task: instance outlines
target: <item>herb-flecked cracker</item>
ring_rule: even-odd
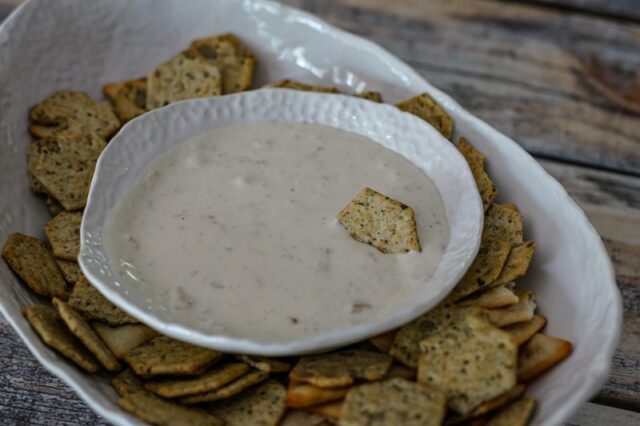
[[[287,404],[289,407],[298,408],[308,407],[325,403],[341,399],[347,394],[351,387],[322,388],[305,383],[301,383],[290,381],[287,390]]]
[[[403,101],[395,105],[401,110],[413,114],[417,116],[430,124],[446,138],[451,139],[453,132],[453,120],[427,93],[423,93],[412,98]]]
[[[528,381],[540,375],[567,357],[568,357],[572,350],[572,344],[564,340],[539,333],[535,335],[522,347],[518,356],[518,380],[522,382]]]
[[[277,426],[286,411],[285,390],[284,386],[275,380],[271,379],[230,399],[212,404],[207,407],[207,410],[223,420],[226,426],[243,426],[247,425],[260,426]]]
[[[514,246],[523,243],[523,226],[522,217],[519,211],[515,210],[504,205],[496,204],[492,204],[485,214],[483,232],[483,238],[490,240],[500,240],[509,242]]]
[[[184,396],[209,392],[220,388],[233,381],[244,374],[249,370],[249,366],[244,363],[226,363],[226,364],[214,366],[211,370],[199,376],[192,378],[182,378],[160,379],[149,381],[144,384],[145,388],[164,398],[175,398]]]
[[[528,269],[536,247],[534,241],[528,241],[513,247],[500,274],[496,279],[494,283],[496,285],[507,283],[515,280],[525,275]]]
[[[377,349],[384,353],[389,353],[392,345],[395,339],[398,329],[394,329],[387,332],[374,336],[370,337],[369,340]]]
[[[536,308],[536,296],[532,291],[526,290],[517,290],[516,293],[519,299],[518,303],[500,308],[496,309],[491,309],[487,311],[488,319],[491,323],[498,327],[503,327],[512,324],[520,322],[528,321],[532,319]]]
[[[74,285],[78,280],[81,274],[80,266],[76,262],[58,259],[55,260],[63,274],[65,281],[69,284]]]
[[[485,157],[478,151],[463,137],[459,141],[458,148],[465,158],[470,168],[477,186],[483,205],[485,211],[487,210],[497,195],[497,192],[495,186],[485,170]]]
[[[182,403],[187,405],[200,404],[200,403],[217,401],[230,398],[255,385],[262,382],[268,378],[268,373],[258,370],[254,370],[245,375],[242,376],[221,388],[216,390],[183,398],[179,401]]]
[[[532,416],[535,409],[535,401],[531,396],[526,396],[502,408],[490,418],[486,424],[488,426],[526,426]]]
[[[337,94],[341,92],[337,88],[333,87],[318,86],[305,83],[298,82],[293,80],[286,79],[284,80],[268,84],[264,87],[273,88],[283,88],[310,92],[323,93],[332,93]]]
[[[158,108],[180,100],[221,95],[221,78],[219,69],[214,65],[199,58],[189,58],[183,55],[179,55],[149,71],[147,78],[147,94],[146,105],[148,109]]]
[[[30,143],[27,149],[27,166],[29,186],[32,192],[46,194],[47,192],[45,188],[39,180],[35,177],[36,169],[40,156],[41,149],[47,141],[37,140]]]
[[[483,292],[465,299],[458,304],[461,306],[476,306],[487,309],[492,309],[512,305],[518,303],[519,299],[518,297],[508,285],[501,285],[500,286],[494,287]]]
[[[113,377],[110,382],[120,397],[143,390],[143,383],[141,379],[134,373],[132,369],[128,368],[122,371]]]
[[[371,381],[378,380],[384,377],[392,362],[391,356],[382,353],[359,350],[345,350],[337,352],[302,357],[289,375],[290,380],[309,383],[321,387],[338,387],[351,385],[356,379]]]
[[[517,347],[512,341],[509,334],[495,327],[483,319],[473,316],[467,316],[463,321],[428,337],[420,343],[422,354],[419,361],[418,372],[418,382],[434,386],[442,390],[447,396],[449,407],[459,414],[465,415],[470,413],[475,407],[504,393],[516,385],[516,369]]]
[[[383,102],[383,99],[381,93],[373,91],[364,91],[366,92],[359,93],[354,95],[354,96],[369,100],[374,102],[381,103]]]
[[[412,250],[421,251],[414,212],[412,208],[402,203],[392,199],[369,188],[363,188],[338,215],[338,220],[352,236],[356,240],[373,246],[383,253],[402,253]]]
[[[236,355],[236,358],[242,361],[259,370],[272,373],[285,373],[290,371],[292,367],[289,363],[276,359],[262,356],[248,355],[244,355]]]
[[[534,315],[532,319],[528,321],[512,324],[502,328],[508,333],[509,333],[516,345],[520,346],[529,340],[547,324],[547,320],[544,316],[538,315]]]
[[[123,124],[146,112],[147,83],[146,78],[140,78],[138,79],[108,84],[103,87],[103,92],[111,103],[117,116]]]
[[[47,196],[45,202],[45,204],[48,210],[52,216],[55,216],[61,212],[64,211],[64,207],[54,198],[51,196]]]
[[[313,413],[322,415],[330,418],[336,420],[340,419],[342,416],[342,412],[344,401],[335,401],[330,403],[308,407],[308,410]]]
[[[415,426],[441,425],[446,412],[446,396],[437,389],[413,382],[401,379],[392,379],[383,382],[364,384],[353,388],[347,395],[343,404],[340,425],[349,426],[358,426],[362,425],[375,426],[394,425]]]
[[[200,374],[222,357],[221,352],[199,347],[164,336],[158,336],[127,353],[124,359],[138,375],[146,377],[161,375],[195,375]]]
[[[99,365],[76,338],[71,334],[57,316],[53,310],[43,306],[30,306],[23,309],[23,314],[46,345],[54,349],[72,361],[84,370],[90,373],[94,373],[101,369]]]
[[[64,134],[56,135],[50,139],[41,147],[39,160],[35,170],[35,176],[44,187],[48,193],[57,199],[66,210],[78,210],[85,206],[91,180],[97,159],[106,145],[105,141],[94,133],[72,134]]]
[[[2,257],[8,265],[33,291],[42,296],[57,297],[66,300],[69,296],[64,278],[56,263],[56,261],[43,242],[37,238],[19,233],[16,233],[9,236],[2,250]]]
[[[99,362],[109,371],[117,371],[121,369],[121,365],[108,348],[82,316],[78,313],[66,303],[57,298],[53,298],[52,303],[57,310],[60,317],[70,331]]]
[[[120,325],[125,324],[138,323],[138,320],[132,317],[109,301],[92,286],[88,282],[85,276],[81,276],[74,286],[68,302],[70,306],[82,313],[84,317],[90,320],[95,320],[102,321],[111,325]]]
[[[156,331],[143,324],[127,324],[113,327],[98,321],[93,321],[91,325],[116,357],[122,360],[126,354],[146,342],[159,335]]]
[[[222,420],[203,410],[189,407],[185,407],[173,402],[167,401],[147,391],[142,390],[140,391],[126,394],[118,400],[118,405],[122,408],[145,421],[158,426],[221,426],[224,424]]]
[[[49,221],[44,227],[44,231],[51,246],[54,256],[61,259],[72,261],[76,261],[80,250],[80,227],[82,220],[82,212],[71,212],[63,211]]]

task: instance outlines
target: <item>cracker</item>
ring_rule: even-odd
[[[280,424],[280,426],[333,426],[336,425],[325,416],[312,413],[306,410],[287,410],[285,415]]]
[[[458,149],[464,157],[470,166],[477,166],[484,169],[486,160],[485,156],[481,153],[464,137],[460,137],[458,144]]]
[[[209,392],[220,388],[233,381],[244,374],[249,370],[249,366],[244,363],[227,363],[219,366],[215,366],[209,371],[197,377],[186,379],[160,379],[146,382],[144,387],[162,397],[167,398],[174,398]]]
[[[57,298],[53,298],[52,303],[57,310],[60,317],[70,331],[101,364],[109,371],[119,371],[121,366],[115,357],[108,348],[82,316],[78,313],[66,303]]]
[[[112,378],[110,382],[120,397],[143,390],[143,383],[141,379],[134,373],[132,369],[128,368],[122,371]]]
[[[121,397],[118,401],[118,405],[125,410],[145,421],[154,425],[169,426],[212,426],[223,425],[223,421],[213,415],[203,410],[189,407],[185,407],[178,404],[164,400],[145,390],[136,392],[129,393]]]
[[[228,33],[211,37],[194,40],[188,49],[184,53],[187,57],[203,59],[216,66],[220,69],[222,76],[222,93],[227,94],[239,92],[250,89],[253,81],[253,76],[257,65],[257,61],[248,48],[233,34]]]
[[[435,308],[413,321],[401,327],[398,331],[389,353],[398,361],[411,368],[416,369],[418,365],[418,360],[421,352],[419,344],[423,339],[448,327],[462,320],[468,315],[483,315],[483,310],[477,307],[457,307],[444,301]]]
[[[488,241],[483,238],[478,254],[469,268],[461,280],[448,297],[449,300],[458,301],[483,289],[494,283],[496,279],[500,274],[505,264],[512,247],[512,245],[506,241],[496,240]]]
[[[212,350],[195,346],[188,343],[179,341],[166,336],[158,336],[125,354],[124,359],[138,375],[148,377],[162,375],[197,375],[202,373],[222,357],[222,353]]]
[[[379,103],[383,103],[383,99],[381,93],[373,91],[364,91],[366,92],[359,93],[354,95],[354,96],[369,100],[375,102]]]
[[[521,347],[518,359],[518,380],[522,382],[528,381],[538,376],[557,364],[569,356],[572,350],[572,344],[568,341],[538,333],[533,336],[525,345]]]
[[[466,415],[472,412],[475,407],[508,391],[516,385],[516,369],[517,347],[512,341],[509,334],[495,327],[486,321],[474,316],[467,316],[464,320],[436,334],[431,335],[420,343],[422,354],[419,361],[418,372],[418,382],[438,387],[447,395],[448,406],[458,414]]]
[[[48,210],[52,216],[55,216],[61,212],[64,211],[64,207],[54,198],[50,196],[47,196],[45,203]]]
[[[462,424],[468,425],[470,420],[475,419],[484,419],[486,414],[494,411],[519,398],[524,394],[526,388],[523,384],[519,384],[503,394],[476,407],[469,415],[463,416],[450,416],[445,423],[446,426]]]
[[[276,359],[261,356],[247,355],[236,355],[236,358],[249,365],[259,370],[272,373],[286,373],[290,371],[292,367],[289,363]]]
[[[505,263],[504,267],[499,276],[495,280],[494,285],[499,285],[513,281],[525,275],[528,269],[536,247],[534,241],[528,241],[513,247]]]
[[[338,387],[351,385],[357,379],[371,381],[378,380],[384,377],[392,362],[392,358],[386,354],[361,350],[345,350],[337,352],[302,357],[289,375],[291,380],[308,383],[321,387]]]
[[[68,134],[64,133],[47,140],[42,149],[34,175],[42,184],[50,195],[56,198],[66,210],[78,210],[85,206],[91,180],[97,159],[107,143],[94,133],[76,134]]]
[[[453,120],[427,93],[423,93],[414,97],[401,102],[395,105],[401,110],[413,114],[427,122],[442,134],[446,138],[451,140],[453,133]]]
[[[64,278],[53,256],[42,241],[36,238],[19,233],[15,233],[10,235],[5,244],[2,251],[2,257],[13,271],[35,292],[40,295],[50,297],[57,297],[66,300],[69,296]]]
[[[526,426],[532,416],[535,409],[535,400],[528,395],[502,408],[487,421],[487,426]]]
[[[23,314],[36,332],[47,346],[51,347],[84,370],[90,373],[96,373],[101,367],[86,350],[82,345],[67,329],[57,316],[53,310],[43,306],[30,306],[23,309]]]
[[[146,78],[140,78],[138,79],[125,81],[116,83],[106,84],[103,88],[103,92],[111,103],[117,116],[123,124],[133,119],[147,111],[146,107],[147,89],[147,82]]]
[[[109,348],[114,355],[119,359],[123,359],[127,353],[153,338],[159,335],[156,331],[143,324],[129,324],[113,327],[98,321],[94,321],[90,324]]]
[[[125,324],[138,323],[138,320],[132,317],[109,301],[92,286],[89,283],[85,277],[81,276],[75,285],[69,298],[69,305],[80,312],[86,318],[90,320],[96,320],[104,322],[110,325],[120,325]]]
[[[55,260],[61,270],[65,280],[69,284],[74,285],[78,280],[81,275],[81,271],[79,266],[76,262],[58,259]]]
[[[487,240],[497,240],[506,241],[515,246],[523,243],[523,227],[522,216],[518,211],[500,204],[492,204],[485,214],[483,232],[483,237]]]
[[[421,251],[415,219],[414,210],[406,205],[383,195],[369,188],[363,188],[338,215],[339,221],[355,240],[371,245],[383,253],[402,253],[412,250]]]
[[[384,353],[389,353],[390,350],[396,335],[399,329],[394,329],[387,332],[374,336],[369,339],[372,344],[379,350]]]
[[[275,380],[271,379],[239,395],[228,400],[222,401],[208,406],[207,410],[223,420],[225,425],[230,426],[243,426],[247,425],[260,426],[274,426],[278,425],[286,410],[286,401],[285,403],[286,391],[284,386]]]
[[[281,81],[280,81],[266,85],[265,87],[274,88],[283,88],[310,92],[323,93],[328,93],[339,94],[340,92],[337,88],[333,87],[318,86],[305,83],[298,82],[293,80],[286,79]]]
[[[512,324],[502,328],[503,330],[510,334],[514,343],[519,346],[525,343],[545,326],[548,320],[544,316],[538,315],[534,315],[532,319],[528,321]]]
[[[342,414],[342,410],[344,403],[343,401],[337,401],[331,403],[309,407],[308,410],[313,413],[325,416],[333,419],[337,419],[341,418]]]
[[[49,221],[44,227],[44,231],[51,246],[54,256],[61,259],[72,261],[76,261],[80,250],[80,227],[82,220],[82,212],[71,212],[63,211]]]
[[[458,304],[461,306],[476,306],[487,309],[491,309],[498,308],[518,303],[519,299],[517,295],[506,285],[500,285],[500,286],[489,289],[477,295],[475,295],[465,299]]]
[[[392,379],[384,382],[366,384],[353,388],[346,397],[342,408],[340,424],[346,426],[366,425],[413,426],[440,425],[446,413],[446,396],[438,390],[421,384],[400,379]]]
[[[148,109],[158,108],[167,105],[172,102],[188,99],[221,95],[221,77],[219,69],[214,65],[200,58],[189,58],[183,55],[179,55],[149,71],[147,78],[147,94],[146,105]]]
[[[30,143],[27,149],[27,163],[28,179],[30,190],[35,193],[39,193],[46,194],[47,191],[40,181],[35,177],[36,169],[40,157],[40,153],[42,148],[46,142],[42,140],[37,140],[31,143]],[[46,198],[49,199],[50,197]]]
[[[532,291],[526,290],[517,290],[516,293],[519,299],[519,303],[497,309],[491,309],[487,311],[489,321],[498,327],[503,327],[512,324],[526,321],[530,321],[533,317],[536,307],[536,296]]]
[[[415,381],[417,372],[415,369],[407,367],[401,364],[394,362],[389,369],[387,373],[383,379],[384,380],[395,378],[400,378],[408,380]]]
[[[477,186],[483,205],[485,212],[489,207],[497,195],[497,191],[492,181],[489,177],[485,170],[485,157],[478,151],[464,138],[460,138],[458,148],[465,158],[470,168]]]
[[[255,385],[262,382],[268,378],[268,373],[258,370],[254,370],[242,376],[223,387],[213,391],[182,398],[180,401],[187,405],[200,404],[200,403],[217,401],[230,398]]]
[[[322,388],[304,383],[298,383],[290,380],[287,390],[287,406],[294,408],[300,408],[313,406],[341,399],[347,394],[351,387]]]
[[[42,139],[46,139],[61,131],[64,131],[64,127],[58,128],[54,127],[50,127],[34,124],[30,124],[28,127],[28,132],[35,138],[39,140]]]
[[[82,128],[95,133],[104,139],[113,135],[120,127],[120,122],[107,102],[94,102],[85,92],[71,91],[58,91],[49,96],[29,110],[29,117],[37,126],[30,128],[31,132],[41,137],[50,136],[62,130]]]

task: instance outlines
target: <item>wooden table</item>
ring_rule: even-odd
[[[621,343],[614,357],[609,379],[593,400],[585,404],[567,425],[640,425],[640,225],[640,0],[536,0],[532,1],[456,0],[285,0],[290,4],[310,11],[340,27],[372,39],[404,60],[431,82],[451,95],[472,112],[513,138],[539,160],[546,169],[561,182],[586,213],[603,238],[615,267],[618,285],[624,300],[624,323]],[[63,384],[40,366],[4,320],[0,318],[0,418],[3,424],[105,424]],[[0,0],[0,20],[9,13],[13,0]]]

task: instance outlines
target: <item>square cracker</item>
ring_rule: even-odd
[[[111,325],[120,325],[125,324],[138,323],[138,320],[132,317],[109,301],[91,285],[90,285],[85,276],[81,276],[74,286],[69,301],[69,305],[80,312],[86,319],[102,321]]]
[[[39,182],[44,186],[48,194],[56,198],[66,210],[76,210],[81,209],[85,206],[91,180],[97,159],[106,145],[105,141],[94,133],[74,134],[57,134],[46,141],[41,148],[39,160],[34,173]]]
[[[253,367],[259,370],[271,373],[285,373],[290,371],[292,367],[288,362],[283,361],[276,359],[262,356],[248,355],[236,355],[236,358],[243,362],[248,364]]]
[[[18,233],[9,236],[2,250],[2,256],[10,268],[35,292],[40,295],[50,297],[58,297],[66,300],[69,296],[64,278],[53,256],[42,241],[34,237]]]
[[[442,134],[446,138],[451,140],[453,133],[453,128],[454,124],[452,118],[445,112],[443,108],[439,105],[426,92],[401,102],[395,105],[401,110],[415,115],[427,122]]]
[[[536,307],[536,294],[529,290],[517,290],[516,294],[519,300],[518,303],[508,306],[496,309],[491,309],[487,311],[488,320],[497,327],[503,327],[512,324],[531,320],[533,318]]]
[[[242,376],[249,370],[249,366],[244,363],[227,363],[220,365],[216,365],[212,369],[201,375],[193,378],[179,379],[174,378],[168,379],[159,379],[146,382],[144,386],[147,389],[164,398],[174,398],[209,392],[220,388]]]
[[[46,142],[42,140],[35,140],[28,145],[27,152],[27,166],[29,186],[31,191],[35,193],[39,193],[46,194],[47,192],[45,188],[35,176],[36,168],[40,157],[40,153],[42,148]]]
[[[294,408],[299,408],[308,407],[341,399],[347,394],[351,387],[322,388],[308,384],[290,381],[287,390],[287,406]]]
[[[515,343],[519,346],[525,343],[545,326],[548,320],[544,316],[538,315],[534,315],[532,319],[528,321],[512,324],[502,328],[503,330],[509,333]]]
[[[421,251],[413,209],[402,203],[392,199],[369,188],[363,188],[338,215],[339,221],[355,240],[371,245],[383,253],[400,253],[412,250]]]
[[[197,375],[203,372],[221,358],[223,354],[213,350],[199,347],[164,336],[158,336],[127,353],[124,359],[138,375],[146,377],[161,375]]]
[[[221,426],[224,424],[222,420],[203,410],[189,407],[185,407],[173,402],[170,402],[156,396],[150,392],[142,390],[137,392],[127,393],[118,400],[118,405],[122,408],[145,421],[154,425],[169,426]]]
[[[50,220],[44,227],[44,231],[51,246],[54,255],[58,258],[70,261],[76,261],[80,250],[80,227],[82,220],[82,212],[71,212],[63,211]]]
[[[532,416],[535,409],[535,401],[531,396],[526,396],[503,407],[489,419],[486,425],[489,426],[526,426]]]
[[[243,426],[247,425],[260,426],[277,426],[286,411],[286,392],[284,386],[275,380],[271,379],[230,399],[209,405],[207,410],[223,420],[225,425],[230,426]]]
[[[54,349],[73,362],[84,370],[90,373],[96,373],[101,367],[86,350],[83,346],[67,329],[57,316],[53,310],[43,306],[30,306],[23,309],[23,314],[34,329],[46,345]]]
[[[111,103],[117,116],[123,124],[133,119],[147,111],[146,107],[147,89],[147,81],[145,77],[137,79],[114,83],[106,84],[103,88],[103,92]]]
[[[530,241],[514,246],[508,256],[503,269],[493,284],[496,285],[504,284],[515,280],[525,275],[528,269],[536,247],[534,241]]]
[[[264,87],[269,88],[283,88],[310,92],[323,93],[330,93],[339,94],[340,92],[336,87],[330,87],[318,86],[287,79],[265,85]]]
[[[147,78],[147,92],[146,107],[150,109],[162,107],[176,101],[203,97],[222,95],[221,86],[221,75],[218,67],[209,62],[199,58],[189,58],[183,55],[179,55],[149,71]]]
[[[64,211],[64,207],[53,197],[51,196],[47,196],[45,203],[48,210],[52,216],[55,216],[61,212]]]
[[[181,399],[180,402],[187,405],[200,404],[200,403],[217,401],[230,398],[255,385],[258,383],[262,382],[268,378],[268,373],[258,370],[253,370],[228,384],[216,390],[204,393],[186,397]]]
[[[492,309],[512,305],[518,303],[519,299],[512,289],[507,285],[501,285],[487,290],[477,295],[474,295],[469,298],[464,299],[458,304],[461,306],[477,306],[486,309]]]
[[[55,260],[61,270],[65,280],[69,284],[74,285],[78,280],[81,274],[80,266],[76,262],[58,259]]]
[[[497,192],[495,186],[485,170],[485,157],[478,151],[463,137],[461,137],[458,144],[458,148],[468,163],[477,186],[483,205],[485,211],[487,210],[497,195]]]
[[[159,333],[143,324],[129,324],[113,327],[98,321],[93,321],[91,324],[94,329],[116,357],[122,360],[127,353],[153,338],[158,336]]]
[[[437,389],[417,383],[401,379],[392,379],[382,382],[365,384],[355,387],[347,394],[342,409],[340,424],[346,426],[355,426],[359,425],[380,426],[389,425],[418,426],[441,425],[446,412],[446,396]]]
[[[517,347],[512,341],[509,334],[495,327],[483,319],[473,316],[467,316],[464,320],[449,328],[428,337],[420,343],[422,354],[419,361],[418,372],[418,382],[438,387],[447,395],[448,406],[458,414],[466,415],[472,412],[475,407],[508,391],[516,385],[516,369]]]
[[[122,371],[113,377],[110,382],[120,397],[143,390],[143,383],[141,379],[134,373],[132,369],[128,368]]]
[[[60,317],[70,331],[99,362],[109,371],[119,371],[122,367],[113,354],[90,326],[79,313],[78,313],[66,303],[57,298],[53,298],[52,303],[57,310]]]
[[[572,344],[565,340],[538,333],[533,336],[525,345],[521,347],[518,357],[518,380],[522,382],[528,381],[538,376],[557,364],[569,356],[572,350]]]
[[[391,356],[381,353],[355,349],[353,350],[344,350],[325,354],[302,357],[291,372],[289,378],[294,381],[309,383],[316,386],[327,388],[351,385],[356,380],[376,381],[384,377],[392,362]]]
[[[519,211],[507,206],[498,204],[492,204],[485,214],[483,232],[483,237],[487,240],[499,240],[506,241],[515,246],[523,243],[523,224],[522,217]]]
[[[383,103],[383,99],[381,93],[373,91],[364,91],[366,92],[359,93],[354,95],[354,96],[369,100],[375,102],[379,103]]]

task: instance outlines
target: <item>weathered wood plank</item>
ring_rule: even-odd
[[[472,112],[512,137],[530,152],[540,155],[640,174],[640,25],[625,24],[581,15],[563,13],[523,4],[480,0],[463,1],[434,0],[419,2],[407,0],[284,0],[289,4],[306,9],[345,29],[364,36],[382,45],[408,63],[434,84],[450,94]]]
[[[523,0],[534,3],[558,6],[569,10],[584,11],[597,14],[604,14],[610,17],[615,17],[625,19],[631,19],[640,21],[640,6],[637,0],[550,0]]]

